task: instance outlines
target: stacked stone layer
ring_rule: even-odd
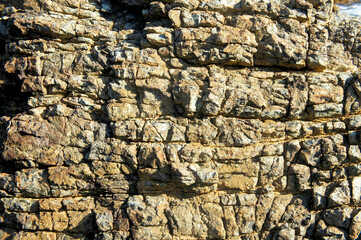
[[[1,0],[0,61],[1,137],[0,186],[0,239],[293,239],[358,239],[361,229],[361,78],[358,74],[361,52],[360,24],[358,20],[334,14],[331,1],[321,0],[256,1],[252,0],[167,0],[161,1],[129,0],[115,1],[105,0],[9,1]]]

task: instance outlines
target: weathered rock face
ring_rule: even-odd
[[[293,239],[358,239],[361,229],[361,81],[357,70],[361,63],[361,26],[357,21],[333,14],[331,1],[268,0],[166,0],[162,1],[134,0],[62,0],[12,1],[0,0],[0,98],[2,102],[0,109],[1,158],[0,167],[0,239]]]

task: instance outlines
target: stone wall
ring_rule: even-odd
[[[361,228],[361,79],[357,70],[361,63],[361,25],[358,20],[336,14],[329,0],[165,0],[161,1],[135,0],[0,0],[1,19],[0,24],[0,139],[1,146],[0,175],[0,239],[103,239],[358,239]]]

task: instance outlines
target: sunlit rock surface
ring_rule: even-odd
[[[0,27],[0,114],[1,151],[0,174],[0,239],[282,239],[358,239],[361,228],[361,113],[361,78],[358,71],[361,64],[361,25],[354,18],[335,16],[335,6],[328,0],[251,1],[187,0],[92,0],[72,1],[66,0],[10,1],[2,0]]]

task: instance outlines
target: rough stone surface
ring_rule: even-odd
[[[32,239],[36,240],[85,239],[117,240],[125,239],[360,239],[361,224],[361,76],[358,70],[361,66],[361,24],[357,19],[338,14],[331,0],[241,0],[83,0],[79,1],[63,0],[0,0],[0,239]]]

